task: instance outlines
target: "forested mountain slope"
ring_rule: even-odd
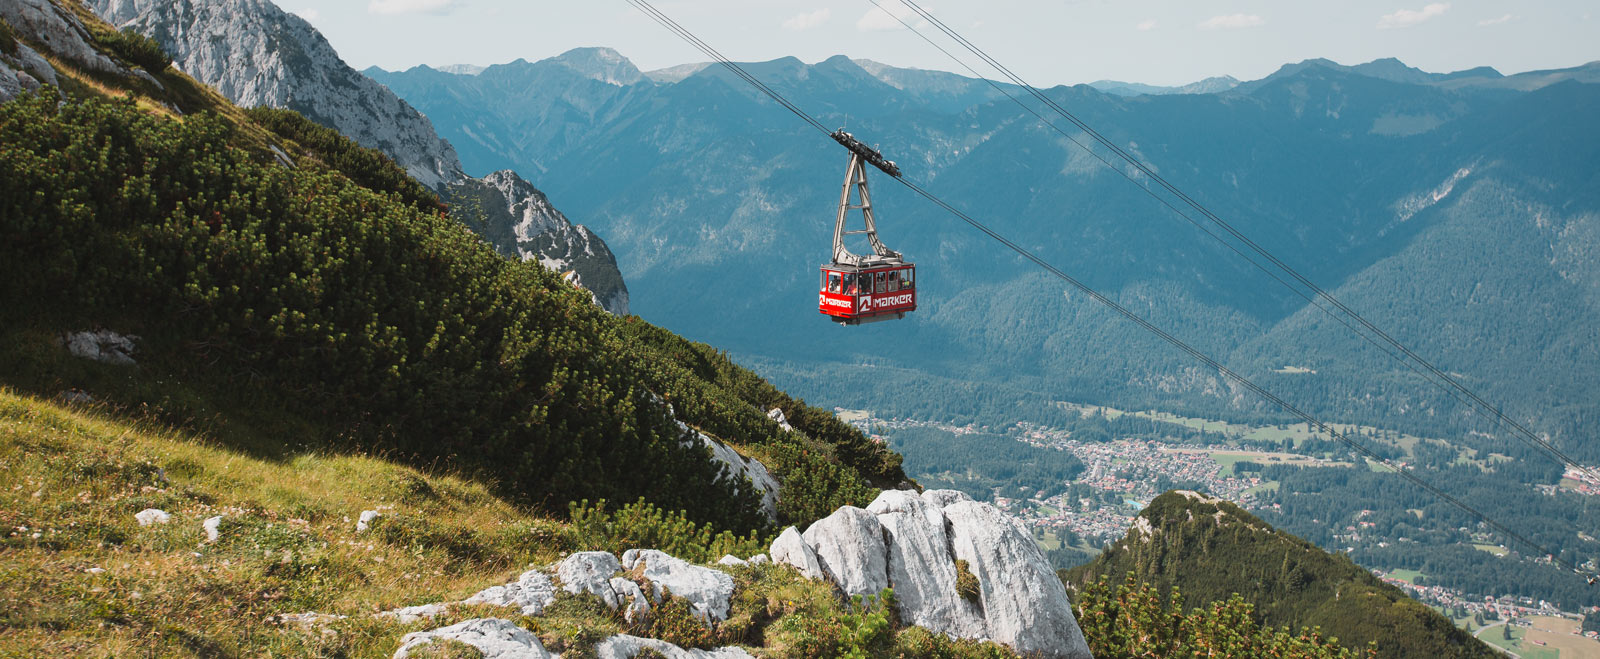
[[[726,529],[770,529],[749,482],[727,475],[704,444],[721,440],[763,460],[786,487],[776,512],[785,521],[804,522],[902,481],[897,458],[831,417],[786,396],[717,352],[631,318],[616,318],[589,303],[589,295],[536,264],[506,260],[440,209],[436,200],[383,156],[268,114],[244,114],[161,61],[148,66],[156,82],[59,66],[65,97],[49,88],[0,106],[5,148],[0,154],[0,252],[6,383],[48,396],[71,389],[173,422],[221,425],[223,438],[263,451],[357,448],[419,465],[444,465],[495,482],[497,491],[522,503],[560,511],[572,499],[648,500]],[[98,327],[137,337],[134,367],[60,367],[58,336]],[[58,23],[76,22],[102,41],[115,32],[81,10],[45,6]],[[783,408],[798,432],[784,431],[764,413],[770,407]],[[118,101],[101,95],[108,88],[132,96]],[[47,49],[20,31],[22,42]]]
[[[1310,543],[1275,529],[1230,502],[1187,491],[1171,491],[1155,499],[1142,511],[1127,536],[1090,563],[1061,573],[1069,588],[1080,589],[1104,577],[1116,582],[1130,572],[1138,581],[1152,585],[1158,593],[1175,588],[1199,602],[1226,598],[1235,593],[1256,605],[1255,612],[1267,626],[1287,625],[1297,629],[1319,625],[1323,634],[1336,638],[1347,647],[1362,647],[1374,642],[1381,657],[1498,657],[1494,650],[1455,627],[1449,619],[1406,596],[1343,556],[1328,554]]]
[[[884,178],[873,191],[884,240],[923,266],[922,308],[909,321],[837,335],[809,306],[817,262],[825,259],[843,153],[717,66],[682,75],[598,78],[580,64],[599,55],[585,49],[540,62],[519,61],[463,76],[421,68],[403,72],[366,71],[433,117],[442,133],[463,144],[466,169],[478,171],[514,165],[548,170],[542,183],[575,212],[594,218],[617,248],[623,271],[656,301],[638,310],[653,321],[760,359],[764,370],[828,402],[938,418],[1000,422],[1049,413],[1049,398],[1173,408],[1246,420],[1278,413],[1055,282]],[[1501,77],[1487,70],[1430,75],[1389,59],[1353,67],[1312,59],[1222,93],[1112,96],[1085,86],[1052,88],[1046,93],[1274,253],[1526,423],[1554,434],[1565,450],[1600,459],[1600,448],[1579,440],[1597,398],[1585,373],[1600,366],[1600,354],[1579,338],[1600,319],[1588,303],[1594,284],[1583,276],[1599,206],[1593,182],[1600,134],[1577,118],[1594,112],[1593,67]],[[808,111],[883,148],[913,179],[1082,279],[1317,414],[1439,433],[1488,429],[1477,416],[1368,345],[1335,335],[1342,328],[1154,201],[1120,177],[1010,103],[954,83],[907,84],[928,74],[835,57],[812,65],[790,58],[748,65],[749,70]],[[887,391],[863,363],[919,373],[918,384]],[[1003,405],[974,405],[962,382],[982,383]],[[757,333],[728,318],[777,318]],[[742,294],[684,295],[684,291],[726,291],[732,279]]]
[[[503,171],[481,179],[465,175],[452,144],[438,137],[430,120],[384,87],[352,69],[311,24],[266,0],[97,0],[88,5],[116,27],[131,28],[158,41],[175,56],[179,68],[241,106],[290,109],[357,142],[387,154],[419,182],[443,195],[446,203],[463,206],[453,213],[509,257],[537,260],[558,272],[573,273],[574,280],[595,294],[596,301],[613,313],[627,315],[629,294],[610,252],[598,235],[555,210],[546,197],[513,172]]]

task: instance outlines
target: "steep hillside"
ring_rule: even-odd
[[[1225,599],[1236,593],[1255,605],[1255,613],[1267,626],[1320,627],[1323,634],[1338,638],[1345,647],[1361,647],[1374,642],[1380,657],[1496,657],[1495,651],[1453,626],[1451,621],[1381,581],[1343,556],[1328,554],[1310,543],[1277,530],[1229,502],[1188,491],[1173,491],[1156,498],[1142,511],[1127,536],[1090,563],[1061,573],[1069,588],[1080,590],[1104,577],[1116,581],[1128,574],[1162,592],[1175,588],[1198,602]]]
[[[9,238],[1,249],[5,382],[47,396],[69,389],[181,424],[218,425],[223,440],[263,451],[277,444],[379,452],[413,464],[445,465],[494,482],[498,494],[557,512],[576,498],[651,501],[724,528],[766,530],[776,520],[804,523],[904,480],[896,457],[832,418],[786,396],[707,346],[693,344],[631,318],[621,320],[590,305],[589,296],[538,265],[509,261],[406,188],[363,187],[392,178],[381,159],[348,157],[360,147],[322,144],[307,151],[223,102],[224,114],[191,113],[181,120],[139,109],[177,102],[134,75],[92,77],[62,63],[62,78],[91,80],[63,99],[49,89],[0,105],[0,228]],[[56,345],[67,333],[102,328],[98,338],[133,335],[134,364],[79,365]],[[788,491],[765,498],[766,480],[727,444],[763,461]],[[56,13],[91,30],[110,30],[89,17]],[[787,431],[764,412],[782,408],[797,431]],[[19,29],[18,38],[35,49],[52,50]],[[121,101],[101,97],[110,89],[134,93]]]
[[[430,120],[385,88],[350,68],[313,26],[266,0],[186,0],[178,3],[147,0],[99,0],[90,5],[109,22],[154,38],[174,54],[180,68],[242,106],[290,109],[357,142],[386,153],[419,182],[443,195],[447,204],[469,206],[455,213],[487,238],[524,226],[515,215],[518,206],[549,206],[548,200],[530,185],[510,186],[488,179],[466,177],[452,145],[438,136]],[[538,234],[496,245],[507,255],[540,261],[567,273],[595,294],[596,301],[613,313],[624,316],[629,312],[627,291],[613,258],[601,239],[582,225],[575,226],[559,213],[549,214]],[[520,195],[483,204],[483,191],[491,188]]]

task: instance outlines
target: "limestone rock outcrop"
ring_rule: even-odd
[[[136,349],[137,336],[125,336],[109,330],[96,330],[64,333],[58,340],[72,355],[114,365],[132,365],[136,363],[132,356]]]
[[[430,121],[386,88],[349,67],[315,28],[300,17],[281,10],[269,0],[93,0],[89,4],[102,18],[120,29],[130,26],[160,42],[174,57],[174,65],[244,107],[264,106],[293,109],[321,124],[335,129],[362,145],[384,151],[417,180],[434,189],[463,176],[458,158],[452,146],[437,136]]]
[[[735,585],[731,576],[717,569],[697,566],[657,550],[632,549],[625,552],[622,561],[624,569],[635,570],[653,586],[652,600],[659,602],[667,591],[689,602],[695,615],[705,619],[719,621],[728,619]]]
[[[655,639],[644,638],[623,634],[619,634],[607,638],[595,646],[596,655],[601,659],[631,659],[646,649],[652,650],[670,659],[753,659],[752,655],[738,647],[726,647],[709,650],[693,649],[685,649],[671,643]]]
[[[508,620],[496,618],[478,618],[426,632],[415,632],[405,635],[398,650],[393,655],[394,659],[405,659],[428,645],[440,640],[452,640],[467,644],[477,649],[485,659],[552,659],[557,656],[545,650],[537,636]]]
[[[445,200],[458,207],[465,206],[482,213],[481,226],[466,216],[460,219],[504,255],[527,261],[537,261],[547,269],[560,273],[570,273],[570,281],[590,292],[598,305],[615,315],[629,314],[629,295],[613,254],[603,240],[585,226],[574,224],[552,204],[546,195],[511,170],[500,170],[489,174],[481,179],[463,178],[447,184],[443,191]]]
[[[875,516],[867,511],[853,506],[843,506],[832,514],[812,524],[802,535],[807,545],[814,549],[824,572],[847,595],[876,595],[883,589],[889,587],[887,563],[887,549],[884,538],[884,529]]]
[[[773,561],[794,566],[810,577],[821,573],[847,595],[876,593],[886,586],[894,589],[903,621],[954,637],[996,641],[1029,656],[1086,658],[1091,656],[1062,585],[1030,534],[1018,522],[995,507],[954,491],[914,492],[886,490],[865,509],[845,506],[800,533],[790,526],[771,546]],[[979,583],[978,601],[963,599],[958,593],[956,560],[964,560]]]

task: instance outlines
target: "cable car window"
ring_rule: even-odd
[[[832,293],[839,293],[841,282],[839,273],[827,273],[827,290]]]
[[[904,289],[914,289],[914,269],[905,269],[901,271],[901,287]]]
[[[843,285],[845,294],[849,295],[853,295],[857,293],[857,288],[855,275],[852,273],[848,273],[844,275],[844,281]]]
[[[886,272],[881,271],[876,274],[876,290],[879,292],[887,292],[886,283]]]
[[[896,292],[899,288],[899,270],[892,270],[887,273],[887,292]]]

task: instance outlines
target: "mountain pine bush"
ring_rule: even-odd
[[[847,502],[863,505],[876,494],[873,483],[897,480],[899,458],[839,424],[815,416],[724,357],[710,364],[712,381],[702,380],[659,349],[694,355],[706,350],[632,319],[624,323],[592,305],[589,296],[538,265],[506,260],[420,195],[368,189],[336,169],[309,162],[286,168],[267,155],[233,147],[239,127],[206,112],[175,120],[145,113],[131,100],[67,99],[48,89],[0,108],[0,230],[8,238],[0,248],[0,313],[9,325],[65,328],[114,327],[143,337],[141,366],[178,379],[259,393],[263,406],[283,398],[284,412],[313,422],[321,436],[292,438],[297,444],[376,451],[413,464],[450,466],[493,481],[503,494],[559,513],[578,498],[632,501],[641,497],[698,522],[744,531],[769,529],[747,484],[727,479],[692,434],[686,434],[659,401],[672,402],[684,422],[738,443],[765,444],[785,490],[784,521],[804,524]],[[260,113],[269,124],[315,144],[335,162],[373,174],[372,185],[387,185],[381,165],[284,115]],[[782,433],[747,396],[783,403],[821,437]]]

